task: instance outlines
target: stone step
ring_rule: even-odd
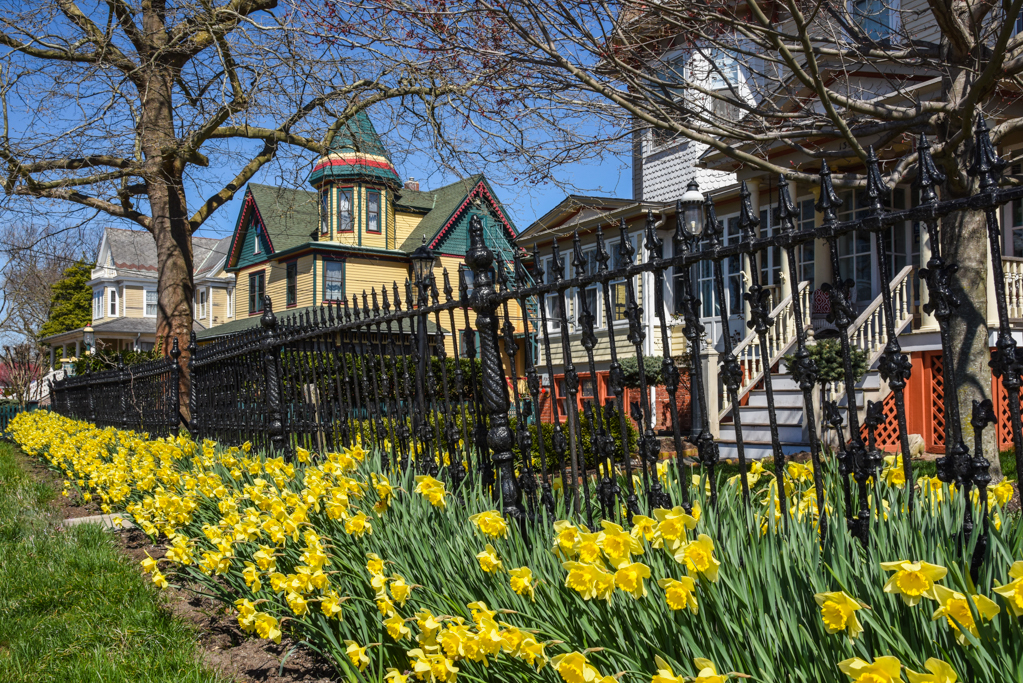
[[[771,443],[771,432],[769,423],[760,423],[748,424],[743,421],[742,428],[743,441]],[[801,425],[783,425],[779,424],[778,428],[780,441],[784,444],[789,443],[802,443],[803,437],[803,430]],[[722,424],[720,428],[720,440],[724,442],[736,442],[734,425]]]
[[[758,460],[775,456],[770,442],[744,442],[744,455],[749,460]],[[738,450],[735,442],[718,441],[719,451],[721,459],[738,459]],[[782,452],[786,455],[803,452],[811,450],[809,444],[797,443],[795,444],[782,444]]]
[[[794,407],[802,408],[804,401],[802,391],[780,390],[774,390],[775,407]],[[767,404],[767,396],[765,391],[754,391],[749,394],[749,398],[748,407],[755,408],[766,408]]]
[[[63,521],[63,525],[67,527],[83,524],[97,524],[105,529],[117,531],[130,529],[135,526],[128,516],[117,513],[113,513],[74,518],[68,518]]]
[[[743,425],[760,423],[761,424],[769,424],[769,414],[766,405],[762,407],[756,406],[745,406],[739,408],[739,414]],[[788,425],[801,425],[803,420],[803,412],[802,407],[786,407],[778,405],[776,400],[775,412],[778,423]]]

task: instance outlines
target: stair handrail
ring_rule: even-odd
[[[880,359],[888,340],[883,317],[882,296],[878,295],[864,310],[848,328],[848,336],[852,347],[867,350],[867,371]],[[913,277],[914,266],[908,264],[890,282],[896,335],[900,334],[913,319]],[[845,395],[845,383],[843,379],[823,385],[825,400],[836,401]]]
[[[768,331],[769,358],[766,367],[772,367],[796,343],[796,327],[793,312],[793,297],[791,293],[781,301],[771,312],[773,323]],[[743,376],[737,396],[740,400],[762,379],[765,367],[760,358],[759,342],[755,330],[751,332],[733,348],[733,353],[743,371]],[[795,291],[800,298],[804,329],[810,327],[810,281],[801,281]],[[733,409],[727,393],[721,392],[721,406],[718,419],[722,419]]]

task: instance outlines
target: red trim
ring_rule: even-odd
[[[498,215],[507,232],[513,241],[516,236],[509,221],[488,189],[484,180],[480,180],[477,184],[469,193],[428,246],[434,249],[452,228],[476,196],[484,196]]]
[[[243,241],[239,239],[242,231],[241,226],[246,223],[245,219],[249,209],[255,212],[255,216],[264,235],[269,246],[269,250],[266,254],[267,258],[263,261],[270,260],[271,255],[275,252],[273,245],[253,196],[251,190],[247,190],[238,225],[236,227],[229,257],[227,261],[227,267],[232,268],[238,267],[236,266],[240,246]],[[258,232],[256,238],[258,240]]]
[[[319,162],[313,169],[313,173],[327,167],[342,166],[366,166],[388,170],[396,173],[393,164],[385,162],[374,161],[355,157],[356,158],[334,159],[330,159]]]

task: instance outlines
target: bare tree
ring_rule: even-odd
[[[37,346],[30,342],[13,345],[4,345],[4,355],[0,367],[0,374],[2,374],[4,396],[13,399],[23,408],[31,398],[31,385],[41,377],[40,357]]]
[[[61,226],[12,222],[0,227],[0,255],[4,259],[0,270],[0,334],[7,338],[34,343],[42,327],[49,318],[53,284],[60,280],[67,268],[94,248],[95,242],[93,231],[79,225]]]
[[[628,140],[625,132],[684,138],[701,143],[740,172],[752,169],[783,175],[792,182],[815,183],[821,163],[827,160],[840,187],[864,187],[868,144],[876,148],[891,186],[915,174],[914,137],[922,132],[931,136],[932,150],[944,173],[943,198],[964,197],[976,190],[976,180],[967,174],[973,152],[972,130],[980,116],[993,120],[991,136],[997,146],[1016,141],[1023,127],[1019,100],[1023,67],[1023,34],[1016,31],[1023,0],[914,0],[862,2],[831,0],[720,0],[603,1],[589,0],[474,0],[437,3],[427,0],[331,0],[364,20],[357,24],[377,41],[410,46],[440,65],[472,71],[479,65],[501,65],[493,90],[505,94],[508,116],[544,104],[552,120],[575,120],[584,115],[599,144]],[[989,344],[986,323],[986,227],[982,211],[965,211],[945,218],[940,228],[943,257],[959,266],[957,282],[965,295],[952,329],[961,405],[968,416],[972,399],[990,398]],[[548,157],[579,143],[553,125]],[[971,443],[972,429],[967,419],[963,425],[966,442]]]
[[[192,235],[264,166],[294,150],[290,163],[297,173],[309,161],[298,154],[324,153],[338,128],[358,111],[392,99],[413,107],[413,99],[431,107],[439,98],[462,91],[473,78],[443,83],[399,60],[380,61],[372,54],[357,51],[340,35],[327,45],[316,27],[294,7],[278,8],[277,0],[174,1],[122,0],[86,4],[72,0],[34,0],[9,4],[0,15],[0,46],[5,46],[0,92],[3,117],[0,151],[8,210],[53,211],[61,205],[142,226],[154,236],[159,260],[157,336],[167,350],[173,336],[186,348],[192,324]]]

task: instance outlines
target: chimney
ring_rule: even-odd
[[[413,178],[410,177],[404,184],[404,188],[407,189],[418,192],[420,189],[420,183]]]

